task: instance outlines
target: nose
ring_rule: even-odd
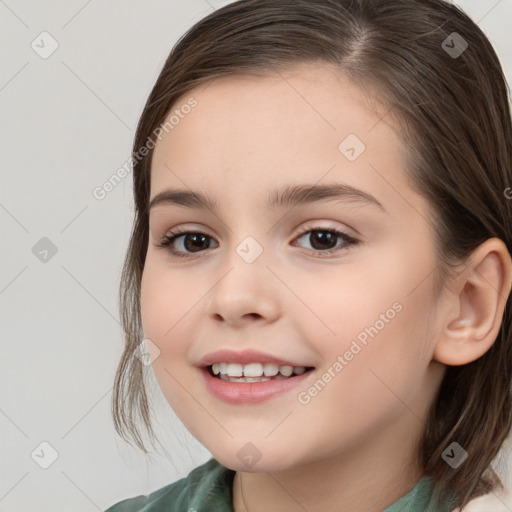
[[[230,259],[229,264],[217,281],[207,296],[208,303],[207,308],[207,314],[213,321],[226,323],[234,327],[238,327],[255,322],[264,323],[271,323],[276,321],[281,313],[277,288],[280,284],[263,260],[248,263],[235,254],[235,257]]]

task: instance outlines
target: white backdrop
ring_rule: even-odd
[[[0,271],[1,342],[0,381],[0,512],[92,512],[105,509],[121,499],[149,492],[178,479],[209,458],[209,453],[183,428],[156,387],[154,396],[159,409],[157,431],[163,443],[158,452],[147,456],[125,444],[115,433],[109,411],[114,375],[122,349],[117,296],[121,268],[133,215],[131,174],[101,201],[92,193],[127,161],[137,121],[149,92],[173,44],[193,23],[228,1],[200,0],[115,0],[100,2],[96,0],[0,0],[0,125],[2,185],[0,191],[1,250],[4,255]],[[460,0],[459,4],[486,31],[500,56],[510,83],[512,79],[512,0]],[[467,511],[512,511],[512,498],[501,496],[478,500]],[[507,451],[503,453],[512,469],[512,459]],[[512,473],[506,485],[512,488]]]

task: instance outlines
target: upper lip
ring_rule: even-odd
[[[308,367],[308,365],[295,363],[285,359],[253,349],[247,349],[239,351],[228,349],[223,349],[208,354],[201,359],[198,364],[201,367],[207,367],[215,363],[223,362],[245,364],[256,362],[261,363],[273,363],[279,366],[291,366],[296,367],[301,366]]]

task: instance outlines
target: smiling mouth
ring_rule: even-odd
[[[271,363],[262,364],[260,363],[251,363],[243,365],[236,363],[214,363],[206,368],[212,377],[228,382],[245,383],[252,383],[263,382],[271,380],[280,380],[291,379],[308,372],[314,369],[314,367],[292,366],[285,365],[281,366]]]

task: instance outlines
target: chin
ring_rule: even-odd
[[[261,446],[256,443],[235,441],[230,443],[230,446],[214,447],[205,446],[215,459],[228,468],[236,471],[253,473],[266,472],[273,472],[287,470],[296,465],[301,463],[297,455],[290,457],[291,447],[281,446],[282,453],[268,442],[265,446]]]

